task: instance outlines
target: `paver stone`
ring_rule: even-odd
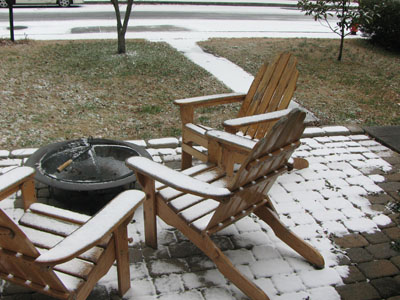
[[[338,237],[334,238],[335,243],[339,246],[343,248],[350,248],[363,247],[368,245],[369,244],[368,242],[362,235],[358,234],[351,234],[342,237]]]
[[[400,228],[398,227],[391,227],[393,228],[388,228],[383,230],[383,231],[387,236],[393,240],[399,240],[400,238]]]
[[[388,260],[375,260],[377,261],[373,261],[364,263],[360,263],[358,266],[359,268],[368,278],[373,279],[381,277],[390,276],[396,275],[400,273],[399,269],[393,264]]]
[[[366,278],[362,272],[355,266],[349,266],[349,272],[346,278],[343,278],[343,282],[346,284],[354,283],[364,281]]]
[[[358,263],[367,262],[373,260],[373,257],[366,249],[362,248],[351,248],[346,251],[346,252],[349,257],[353,263]]]
[[[380,259],[384,259],[392,257],[397,255],[399,253],[395,250],[394,250],[390,243],[382,243],[380,244],[371,245],[367,247],[366,246],[367,251],[371,253],[375,258]]]
[[[370,233],[364,233],[362,234],[364,238],[365,238],[372,244],[377,244],[387,242],[391,241],[390,240],[386,234],[382,232],[378,231],[380,232]]]
[[[383,278],[375,279],[371,281],[371,284],[375,287],[381,296],[382,298],[386,298],[398,295],[400,295],[400,286],[393,277],[385,277]]]
[[[376,300],[381,299],[380,295],[379,294],[373,286],[369,283],[365,282],[360,282],[362,283],[347,284],[349,285],[340,286],[336,287],[336,289],[340,295],[342,300]]]

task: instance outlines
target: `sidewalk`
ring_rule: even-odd
[[[202,5],[224,5],[247,6],[274,6],[293,7],[297,7],[297,0],[134,0],[134,4],[179,4]],[[85,4],[96,3],[107,3],[111,4],[109,0],[84,0]],[[120,1],[121,4],[125,1]]]
[[[270,192],[282,221],[292,230],[315,246],[326,259],[326,267],[322,270],[316,270],[276,238],[269,227],[253,218],[246,218],[216,235],[215,239],[232,262],[266,292],[272,300],[314,299],[319,300],[341,299],[350,300],[383,299],[398,300],[400,296],[400,254],[399,249],[400,229],[399,208],[389,205],[400,201],[400,154],[389,149],[363,133],[359,128],[333,127],[315,127],[307,128],[300,148],[295,152],[295,156],[306,158],[311,163],[309,168],[292,172],[279,178]],[[144,246],[142,211],[138,211],[128,229],[133,242],[130,246],[132,288],[123,299],[142,300],[156,299],[169,300],[184,300],[247,299],[242,293],[222,276],[208,258],[203,255],[177,231],[163,223],[159,222],[159,250],[154,250]],[[130,141],[146,147],[154,160],[179,169],[181,148],[177,139],[168,138],[148,141]],[[23,163],[36,149],[0,150],[0,174]],[[116,299],[116,276],[113,269],[97,286],[88,299]],[[7,283],[1,286],[2,299],[44,299],[41,296]],[[18,200],[12,197],[0,203],[1,207],[17,218],[21,211]],[[55,204],[47,187],[38,184],[39,201]]]

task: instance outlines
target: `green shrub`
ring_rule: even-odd
[[[360,19],[360,29],[364,34],[366,36],[370,38],[372,42],[380,45],[386,48],[400,51],[400,0],[361,0],[359,6],[361,16]]]

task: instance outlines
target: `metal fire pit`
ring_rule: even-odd
[[[125,142],[103,139],[88,138],[88,139],[73,140],[51,144],[39,149],[27,160],[26,165],[36,168],[35,179],[40,182],[49,186],[53,197],[62,200],[78,200],[82,201],[93,200],[104,202],[108,201],[119,192],[127,188],[133,187],[136,180],[134,172],[125,166],[125,161],[128,157],[137,156],[151,157],[145,149],[139,146]]]

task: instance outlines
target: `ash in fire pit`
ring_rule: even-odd
[[[53,197],[64,202],[69,201],[71,205],[78,200],[82,206],[90,200],[95,207],[101,202],[101,206],[110,200],[118,193],[125,189],[133,187],[136,180],[134,172],[125,166],[125,161],[128,157],[141,155],[150,158],[152,158],[144,148],[130,143],[104,139],[97,139],[89,138],[85,139],[67,141],[48,145],[37,150],[28,160],[25,164],[36,169],[36,180],[49,186]]]

